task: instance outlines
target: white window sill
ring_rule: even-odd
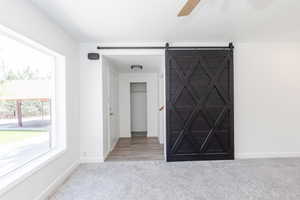
[[[62,149],[54,149],[43,155],[37,158],[25,165],[21,167],[2,177],[1,176],[0,185],[0,196],[4,194],[14,187],[18,184],[22,182],[27,178],[51,162],[55,160],[61,156],[65,153],[66,149]]]

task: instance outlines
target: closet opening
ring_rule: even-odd
[[[131,124],[131,137],[147,137],[147,86],[146,82],[141,82],[143,83],[130,83],[130,96]]]

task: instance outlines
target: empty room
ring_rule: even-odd
[[[119,0],[0,0],[0,200],[206,200],[300,200],[300,194],[300,42],[300,1],[296,0],[140,0],[123,1]]]

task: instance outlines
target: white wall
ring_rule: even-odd
[[[86,55],[90,52],[97,52],[95,46],[96,45],[85,44],[81,44],[80,56],[81,60],[80,75],[80,143],[80,158],[81,162],[103,162],[108,154],[119,138],[119,128],[117,123],[119,119],[118,108],[119,97],[118,96],[118,74],[110,61],[105,56],[101,56],[99,60],[88,60]],[[109,123],[110,113],[110,107],[113,107],[112,113],[113,111],[117,126],[111,127]],[[111,80],[114,76],[117,79]],[[110,87],[112,83],[114,86]],[[110,104],[114,103],[114,105]]]
[[[87,53],[91,52],[95,52],[95,46],[87,45],[82,44],[80,50],[81,65],[80,66],[80,160],[83,162],[101,162],[103,159],[103,114],[103,87],[101,61],[103,60],[87,60]]]
[[[130,86],[130,98],[131,118],[131,132],[147,132],[147,84],[145,83],[132,83]]]
[[[300,81],[300,60],[298,59],[300,55],[300,43],[242,43],[234,42],[235,46],[234,80],[235,94],[235,150],[237,158],[264,157],[300,156],[300,137],[298,123],[300,108],[299,104],[300,100],[300,89],[299,85]],[[227,45],[227,43],[206,43],[182,44],[178,43],[173,45],[201,45],[205,46],[214,45],[218,46]],[[117,51],[103,52],[103,54],[127,55],[132,53],[128,51],[115,50]],[[131,128],[124,126],[120,129],[123,133],[123,137],[127,136]],[[97,76],[87,76],[85,81],[80,84],[84,85],[86,81],[92,83]],[[94,140],[90,138],[89,150],[94,148]],[[120,98],[129,98],[120,91]],[[89,44],[94,51],[97,44]],[[141,55],[147,54],[147,51],[139,50]],[[121,118],[127,125],[128,118]],[[83,68],[89,68],[94,66],[87,65]],[[162,106],[160,102],[155,110]],[[88,89],[90,84],[83,89]],[[123,91],[129,91],[129,87]],[[135,55],[140,55],[136,51]],[[130,112],[125,110],[121,112]]]
[[[158,117],[157,119],[158,113],[158,79],[157,74],[153,73],[120,73],[119,76],[119,109],[120,121],[119,119],[120,125],[120,137],[131,137],[131,124],[130,95],[130,82],[146,82],[147,86],[147,137],[158,137]]]
[[[300,103],[300,43],[296,44],[246,43],[236,44],[235,53],[235,85],[235,145],[237,157],[268,157],[291,156],[300,156],[300,130],[299,125]]]
[[[151,51],[153,50],[142,51],[144,50],[133,51],[123,50],[125,51],[112,50],[100,51],[96,50],[97,44],[95,43],[82,43],[80,46],[80,56],[81,60],[80,71],[80,128],[81,131],[80,142],[81,162],[102,162],[107,154],[107,151],[103,151],[103,138],[105,133],[103,130],[103,103],[102,98],[103,92],[103,79],[102,81],[103,74],[102,63],[103,57],[111,66],[112,64],[106,57],[106,55],[164,55],[164,51],[160,50]],[[87,52],[99,52],[102,56],[101,61],[91,61],[87,59]],[[130,122],[129,120],[127,130],[127,135],[123,136],[117,131],[117,138],[122,137],[130,137]],[[124,96],[121,89],[119,87],[119,99],[123,101]],[[128,84],[127,92],[128,96],[128,105],[130,104],[130,89]],[[123,107],[118,107],[119,113],[117,116],[120,122],[121,118],[120,114]],[[158,129],[158,120],[157,113],[155,122],[156,124],[154,130]],[[152,134],[157,134],[158,131],[151,130]],[[158,90],[158,85],[154,86],[154,90]],[[150,108],[157,111],[157,105],[155,108]],[[158,96],[154,97],[158,102]],[[124,130],[124,129],[116,127],[120,130]],[[128,113],[130,118],[130,110]],[[119,86],[121,84],[119,79]],[[113,148],[113,142],[111,146]],[[153,122],[153,117],[151,117]],[[130,109],[130,106],[127,107]]]
[[[1,200],[10,200],[14,199],[31,200],[35,199],[43,193],[53,181],[57,180],[57,178],[62,177],[64,172],[68,170],[72,166],[76,166],[79,160],[79,94],[78,90],[79,86],[79,72],[78,47],[76,42],[62,31],[59,27],[54,24],[28,1],[26,0],[1,0],[0,13],[1,13],[0,24],[5,26],[65,56],[66,56],[66,112],[67,122],[66,126],[67,130],[67,149],[65,153],[45,166],[44,166],[0,197]]]

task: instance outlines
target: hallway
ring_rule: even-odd
[[[134,136],[131,138],[120,138],[115,147],[110,153],[107,158],[106,161],[130,161],[151,160],[162,160],[164,159],[163,152],[163,145],[159,143],[158,138],[154,137]]]

